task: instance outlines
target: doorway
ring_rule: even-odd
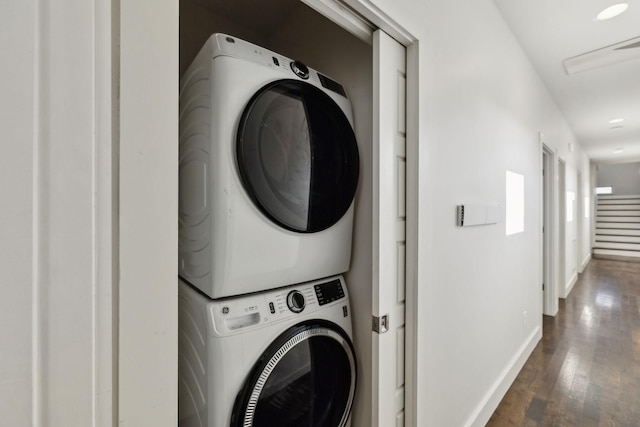
[[[382,225],[385,232],[411,227],[412,212],[406,212],[407,199],[411,199],[412,183],[406,178],[416,170],[415,164],[410,164],[406,152],[412,152],[411,123],[406,122],[407,110],[407,86],[412,79],[411,71],[401,73],[406,80],[400,85],[396,74],[375,79],[379,67],[374,58],[384,58],[381,64],[388,65],[390,56],[385,48],[375,41],[380,32],[364,18],[341,20],[337,10],[328,11],[324,8],[340,3],[315,0],[277,0],[267,9],[255,10],[250,0],[242,0],[230,3],[196,0],[180,0],[180,69],[182,74],[207,38],[214,32],[225,33],[271,50],[292,60],[298,60],[315,70],[321,71],[344,86],[353,107],[354,130],[358,144],[362,172],[355,199],[354,227],[351,264],[344,276],[350,293],[359,297],[350,299],[354,338],[358,364],[358,382],[352,419],[354,425],[387,425],[399,416],[411,419],[412,408],[406,408],[404,403],[412,397],[413,379],[410,369],[413,365],[412,324],[405,325],[405,318],[410,319],[413,307],[402,308],[402,316],[391,315],[388,338],[402,336],[390,345],[378,346],[372,332],[372,306],[376,307],[375,296],[379,288],[394,287],[398,281],[402,296],[412,291],[404,287],[411,259],[406,260],[404,249],[411,237],[399,245],[394,242],[392,249],[402,249],[394,259],[399,266],[394,272],[395,282],[376,279],[380,269],[373,265],[372,253],[376,253],[375,224],[380,215],[372,207],[378,197],[386,208],[398,200],[398,217],[402,218],[403,227]],[[401,155],[381,156],[384,161],[401,160],[391,165],[398,180],[392,187],[397,193],[384,193],[375,186],[378,173],[376,162],[377,139],[384,148],[402,146],[388,138],[383,141],[375,127],[392,118],[402,127],[397,133],[407,136]],[[386,106],[400,107],[391,114],[382,114],[381,120],[372,120],[377,98],[386,81],[392,81],[394,90],[403,89],[395,102],[377,102]],[[403,52],[397,62],[403,67],[407,67],[406,48],[388,36],[386,37]],[[402,391],[381,399],[381,404],[371,404],[377,391],[394,392],[399,387]],[[397,374],[394,378],[378,380],[378,371]],[[393,357],[393,364],[381,363],[388,358]],[[347,22],[359,22],[354,30]],[[395,399],[396,394],[408,397]],[[397,369],[386,369],[395,364]],[[382,242],[381,247],[391,247]]]
[[[557,313],[558,309],[557,282],[554,278],[555,264],[555,248],[553,243],[555,239],[554,215],[555,209],[555,190],[554,186],[555,168],[555,154],[550,148],[543,144],[542,151],[542,216],[543,220],[542,233],[542,270],[543,314],[553,316]]]
[[[118,419],[127,421],[132,425],[162,424],[176,416],[174,409],[177,387],[170,361],[177,359],[177,294],[176,290],[177,262],[177,180],[176,157],[178,88],[176,76],[179,68],[177,22],[186,16],[179,11],[179,2],[175,0],[160,4],[123,2],[119,10],[115,38],[119,50],[117,79],[120,96],[116,107],[118,118],[118,185],[120,189],[119,222],[122,238],[119,242],[119,266],[117,348],[118,369],[115,380],[118,385],[114,399]],[[407,47],[406,146],[406,233],[407,237],[406,268],[406,348],[405,421],[407,425],[415,425],[416,402],[415,383],[416,325],[414,321],[417,302],[415,284],[417,273],[418,81],[418,50],[416,38],[407,33],[391,18],[361,0],[349,0],[344,3]],[[270,2],[268,17],[250,1],[220,2],[221,7],[248,6],[247,12],[257,12],[256,23],[263,24],[267,18],[289,19],[291,37],[267,35],[275,50],[290,56],[298,56],[296,49],[325,54],[332,52],[304,48],[294,24],[302,22],[287,14],[275,12],[276,2]],[[366,90],[354,95],[352,85],[362,87],[355,71],[350,79],[335,75],[336,79],[344,80],[352,98],[367,98]],[[210,23],[204,14],[195,14],[189,26],[196,32],[206,30]],[[246,21],[239,23],[247,32],[237,36],[256,41],[253,34],[257,27],[249,28]],[[340,63],[339,55],[326,55],[335,62],[330,66],[348,70],[347,62]],[[341,6],[343,1],[303,0],[309,3]],[[317,30],[311,41],[322,42],[327,34]],[[361,318],[371,336],[371,314]],[[225,16],[224,25],[233,23],[230,10]],[[356,213],[366,210],[366,203],[356,206]],[[215,1],[187,0],[207,5]],[[145,381],[137,381],[142,366]],[[343,43],[331,42],[330,47],[343,47]],[[284,26],[276,24],[268,27],[284,30]],[[328,69],[328,63],[319,65],[319,69]],[[386,419],[378,425],[392,425]],[[312,67],[316,63],[313,58],[308,61]],[[149,270],[155,273],[150,281]],[[364,122],[355,117],[356,124]],[[157,268],[158,261],[165,269]],[[335,23],[340,18],[330,17]],[[149,188],[158,189],[149,194]],[[368,405],[365,410],[376,409]]]

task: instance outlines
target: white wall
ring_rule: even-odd
[[[578,236],[577,205],[577,190],[578,186],[577,179],[577,170],[575,166],[572,162],[567,161],[565,171],[565,189],[566,193],[565,200],[566,205],[565,218],[566,222],[565,227],[565,240],[566,244],[565,251],[565,261],[566,261],[564,282],[560,282],[564,285],[559,295],[562,299],[567,297],[577,278]]]
[[[411,0],[389,3],[381,0],[373,2],[413,32],[420,42],[420,217],[418,289],[419,307],[418,426],[483,425],[540,336],[541,332],[541,181],[541,153],[538,132],[543,132],[547,144],[567,161],[568,189],[577,190],[576,171],[581,168],[583,181],[590,175],[582,163],[585,158],[567,124],[492,2],[488,0],[421,1]],[[462,229],[456,227],[454,219],[455,205],[462,203],[505,204],[505,169],[525,176],[525,232],[505,237],[504,224]],[[573,154],[568,151],[568,143],[576,144]],[[577,259],[574,248],[573,270]]]
[[[579,214],[582,219],[580,223],[581,227],[578,231],[581,244],[579,248],[578,259],[578,272],[582,273],[587,264],[591,258],[592,242],[591,235],[592,225],[594,222],[593,208],[594,196],[594,192],[592,184],[592,169],[590,161],[587,155],[581,149],[576,155],[576,161],[581,172],[581,177],[582,181],[577,184],[581,186],[581,193],[582,197],[579,201]]]
[[[622,195],[636,195],[640,194],[640,163],[625,163],[623,164],[599,164],[597,167],[597,186],[609,186],[613,187],[613,194]]]

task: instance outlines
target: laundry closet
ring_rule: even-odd
[[[359,158],[359,177],[354,199],[353,226],[350,267],[344,274],[344,281],[334,278],[326,283],[314,284],[326,287],[325,294],[336,286],[344,286],[349,294],[353,340],[357,365],[357,384],[350,424],[356,426],[368,424],[371,410],[371,394],[364,392],[371,389],[371,373],[372,235],[372,139],[373,125],[372,120],[373,54],[371,45],[348,32],[301,2],[294,0],[281,0],[262,3],[249,0],[229,2],[217,0],[180,0],[180,72],[181,78],[207,40],[215,33],[225,33],[234,44],[246,41],[303,64],[342,86],[352,105],[353,125]],[[219,310],[229,310],[229,304],[221,304]],[[281,297],[273,293],[274,302]],[[308,277],[305,281],[323,277]]]

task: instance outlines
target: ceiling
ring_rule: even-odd
[[[640,161],[640,57],[622,62],[568,75],[563,64],[564,60],[640,36],[640,0],[493,0],[522,46],[562,112],[587,155],[596,163],[616,163]],[[605,21],[598,21],[594,18],[605,8],[623,1],[630,5],[623,14]],[[624,118],[623,123],[609,124],[610,120]],[[624,49],[627,53],[640,51],[639,47],[633,49]]]

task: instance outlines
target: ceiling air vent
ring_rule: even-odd
[[[640,58],[640,36],[632,39],[602,48],[570,58],[564,60],[563,64],[568,75],[599,68],[618,63]]]

